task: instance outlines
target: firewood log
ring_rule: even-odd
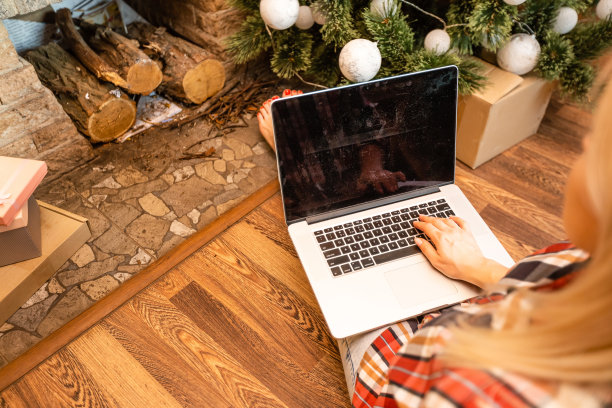
[[[70,9],[59,9],[56,15],[56,22],[60,29],[67,45],[79,60],[99,78],[112,83],[133,94],[149,95],[161,83],[162,74],[158,65],[153,61],[138,47],[138,43],[114,32],[109,28],[85,24],[82,33],[78,32],[72,19]]]
[[[136,115],[136,105],[129,97],[111,84],[106,82],[102,83],[71,55],[54,42],[26,53],[25,57],[34,67],[42,83],[54,92],[60,103],[80,131],[91,138],[91,142],[104,142],[111,141],[123,134],[133,125]]]
[[[227,61],[228,57],[225,52],[225,39],[238,30],[245,18],[244,13],[235,7],[230,6],[228,0],[125,0],[132,7],[149,22],[155,25],[168,27],[172,31],[213,53],[217,58]]]
[[[222,63],[207,51],[187,41],[168,33],[164,27],[155,27],[151,25],[142,23],[133,23],[128,28],[129,36],[139,41],[142,47],[154,58],[160,60],[163,66],[163,80],[158,90],[163,93],[190,103],[200,104],[223,88],[225,81],[225,69]]]

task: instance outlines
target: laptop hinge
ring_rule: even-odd
[[[440,188],[437,186],[420,189],[407,194],[403,194],[396,196],[387,197],[365,203],[359,204],[344,208],[323,213],[308,217],[304,220],[309,224],[320,222],[346,215],[382,206],[400,201],[404,201],[429,194],[440,192]]]

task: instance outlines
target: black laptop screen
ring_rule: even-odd
[[[281,184],[287,222],[414,191],[419,189],[451,183],[454,179],[457,88],[457,67],[437,69],[317,92],[275,101],[272,108]]]

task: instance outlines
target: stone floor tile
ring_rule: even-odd
[[[40,338],[24,331],[20,330],[13,330],[6,333],[0,338],[0,350],[2,350],[2,355],[10,362],[39,342]]]
[[[197,225],[200,217],[200,212],[196,209],[194,209],[188,213],[187,216],[191,221],[193,225]]]
[[[174,248],[185,240],[185,238],[178,236],[179,235],[170,234],[170,238],[164,242],[157,252],[158,257],[160,257],[164,255],[170,250]]]
[[[100,211],[114,223],[119,227],[124,228],[136,218],[140,215],[140,211],[133,206],[125,203],[108,203],[104,202],[100,207]]]
[[[192,166],[185,166],[175,171],[171,174],[174,176],[174,182],[178,183],[179,182],[186,180],[192,176],[195,172]]]
[[[182,223],[177,220],[173,220],[171,225],[170,227],[170,231],[176,235],[186,238],[196,232],[197,231],[193,229]]]
[[[168,185],[164,180],[160,179],[155,179],[145,183],[136,184],[132,186],[120,190],[118,194],[114,195],[111,199],[111,201],[116,202],[123,202],[133,198],[138,198],[143,196],[148,193],[153,192],[161,191],[166,189]]]
[[[210,161],[202,163],[195,166],[195,170],[198,176],[208,182],[212,184],[223,185],[227,184],[225,178],[216,171],[214,167],[214,163]],[[221,162],[225,163],[224,161]]]
[[[240,202],[246,197],[242,196],[239,196],[241,197],[226,202],[218,205],[216,207],[218,214],[220,215],[226,212],[237,205]]]
[[[258,143],[262,141],[262,137],[258,129],[258,124],[257,119],[258,118],[254,117],[249,120],[245,120],[245,123],[250,126],[242,128],[239,128],[231,134],[233,138],[237,139],[241,141],[251,147],[253,147]]]
[[[9,323],[5,323],[1,326],[0,327],[0,333],[3,333],[8,331],[14,328],[15,327],[11,324]]]
[[[138,245],[129,236],[124,233],[117,227],[113,225],[106,232],[93,242],[94,245],[104,252],[111,254],[120,254],[133,255],[136,253]]]
[[[157,217],[163,216],[169,212],[170,210],[163,201],[151,193],[147,193],[146,195],[138,199],[139,203],[143,210],[152,215]]]
[[[200,229],[207,225],[219,216],[218,215],[216,208],[212,204],[206,208],[201,214],[200,219],[197,225],[197,228]]]
[[[86,281],[94,279],[109,272],[116,270],[117,266],[125,260],[125,256],[121,255],[114,256],[102,261],[92,263],[86,267],[73,270],[64,271],[57,274],[57,279],[63,286],[68,287]]]
[[[131,273],[123,272],[118,272],[113,275],[114,278],[121,283],[122,283],[129,279],[133,276]]]
[[[58,294],[62,293],[66,290],[65,289],[58,281],[54,276],[48,283],[48,290],[50,294]]]
[[[130,186],[148,181],[148,178],[139,171],[135,169],[131,166],[122,169],[115,174],[115,180],[119,183],[124,187],[130,187]]]
[[[132,274],[138,272],[143,269],[147,265],[121,265],[116,268],[120,272],[124,272]]]
[[[240,160],[251,157],[253,154],[253,152],[249,146],[241,141],[231,136],[227,136],[224,140],[224,143],[234,151],[235,160]]]
[[[232,190],[226,191],[220,194],[213,198],[213,203],[216,207],[217,206],[226,202],[237,198],[243,195],[243,193],[238,189],[234,189],[236,190]]]
[[[79,314],[93,303],[79,288],[75,286],[67,292],[49,312],[39,325],[37,331],[40,335],[44,337],[57,329]]]
[[[138,248],[138,250],[137,254],[132,257],[129,262],[129,265],[146,265],[150,263],[151,259],[151,255],[142,248]]]
[[[103,188],[112,189],[118,189],[122,187],[122,185],[115,181],[115,179],[111,176],[109,176],[96,185],[92,186],[92,189],[99,189]]]
[[[192,177],[187,180],[175,184],[170,187],[164,192],[160,196],[166,204],[170,206],[177,216],[181,217],[189,212],[205,201],[211,199],[221,191],[222,187],[209,183],[197,177]]]
[[[160,177],[169,185],[175,184],[174,183],[174,176],[173,176],[170,174],[165,174]]]
[[[126,227],[126,233],[136,242],[143,247],[157,250],[162,244],[163,237],[169,229],[170,225],[169,221],[160,218],[154,217],[149,214],[143,214]]]
[[[215,160],[213,163],[213,167],[216,172],[224,173],[227,169],[227,165],[225,161],[220,159],[219,160]]]
[[[32,332],[36,330],[38,326],[46,315],[54,301],[59,297],[55,294],[50,296],[43,301],[26,308],[21,308],[9,318],[8,322],[16,326]]]
[[[223,149],[221,153],[221,158],[227,162],[230,161],[235,160],[235,153],[230,149]]]
[[[81,283],[79,288],[88,295],[91,299],[95,301],[99,300],[118,287],[119,287],[119,282],[111,276],[105,275],[95,280]]]
[[[92,249],[89,244],[85,244],[80,248],[79,248],[75,254],[70,258],[78,267],[82,267],[88,264],[96,259],[94,253]]]
[[[24,308],[28,308],[35,304],[40,302],[48,298],[49,297],[49,293],[47,289],[48,284],[46,281],[21,307]]]

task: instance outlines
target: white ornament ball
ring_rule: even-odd
[[[576,26],[578,19],[578,13],[573,8],[567,7],[561,7],[558,11],[556,17],[553,22],[553,31],[554,31],[560,34],[565,34],[569,32]]]
[[[424,48],[429,51],[433,52],[438,55],[444,54],[450,47],[450,37],[446,31],[441,29],[434,29],[427,34],[424,41]]]
[[[511,5],[519,5],[526,1],[527,0],[504,0],[505,3]]]
[[[497,51],[497,61],[499,66],[505,70],[520,75],[528,73],[536,66],[540,52],[540,46],[535,37],[535,36],[527,34],[515,34]]]
[[[298,0],[261,0],[260,5],[260,13],[262,18],[267,25],[277,30],[284,30],[294,25],[298,17],[300,5]]]
[[[372,0],[370,4],[370,11],[374,14],[382,18],[385,18],[396,11],[397,7],[395,0]]]
[[[300,29],[305,30],[309,29],[313,26],[314,22],[312,11],[309,6],[300,6],[299,11],[298,17],[295,23],[296,27]]]
[[[371,80],[378,72],[381,65],[381,55],[376,43],[365,39],[354,39],[347,43],[340,52],[339,59],[339,64],[342,74],[349,80],[353,82],[361,82]]]
[[[600,0],[597,5],[596,8],[596,14],[599,18],[603,20],[609,18],[612,14],[612,0]]]
[[[323,11],[318,8],[319,7],[314,7],[312,10],[313,17],[316,24],[323,25],[326,23],[326,16]]]

